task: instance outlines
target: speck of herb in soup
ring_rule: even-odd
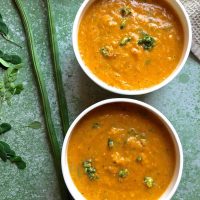
[[[128,131],[128,134],[133,135],[133,136],[137,134],[136,130],[134,128],[130,128]]]
[[[121,30],[125,28],[127,24],[127,20],[125,19],[123,19],[120,25],[120,28]]]
[[[120,12],[122,17],[126,17],[131,14],[132,14],[132,11],[130,7],[126,6],[122,8],[121,7]]]
[[[156,42],[154,38],[151,36],[147,34],[142,34],[144,35],[142,39],[141,37],[138,41],[138,45],[142,46],[144,50],[149,50],[149,51],[155,46],[155,42]]]
[[[92,128],[95,129],[96,129],[100,128],[100,124],[97,122],[96,122],[92,124]]]
[[[83,167],[85,172],[90,180],[95,180],[99,177],[96,175],[96,169],[95,169],[93,165],[92,167],[92,159],[89,159],[83,162]]]
[[[136,162],[141,163],[142,162],[142,158],[143,157],[139,156],[136,158]]]
[[[108,57],[112,57],[113,55],[113,47],[111,46],[103,46],[105,47],[101,47],[99,50],[99,52],[103,55],[101,56]]]
[[[131,41],[132,37],[128,36],[126,36],[122,38],[119,44],[120,46],[124,46],[128,44],[127,43]]]
[[[121,178],[124,178],[128,176],[128,169],[122,169],[118,172],[118,176]]]
[[[109,138],[107,143],[110,150],[111,149],[114,147],[114,141],[113,140]]]
[[[148,188],[152,188],[154,184],[154,181],[152,177],[145,177],[144,179],[144,183]]]

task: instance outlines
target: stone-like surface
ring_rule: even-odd
[[[0,115],[0,122],[9,122],[13,125],[13,129],[9,133],[0,136],[0,140],[7,141],[20,156],[21,154],[28,164],[26,170],[21,171],[8,162],[4,163],[0,160],[0,199],[3,200],[60,200],[59,190],[49,144],[43,120],[43,116],[34,76],[32,72],[32,67],[26,45],[26,41],[22,25],[12,0],[0,0],[0,12],[9,26],[11,35],[15,41],[23,45],[24,49],[20,49],[8,43],[0,37],[0,49],[9,52],[17,53],[23,57],[24,61],[24,67],[20,72],[19,76],[21,81],[25,82],[25,89],[21,95],[17,96],[13,99],[11,107],[4,105]],[[184,169],[181,183],[173,199],[176,200],[200,200],[200,186],[199,182],[200,176],[199,170],[200,166],[200,82],[200,64],[191,54],[183,70],[169,85],[158,91],[150,94],[138,97],[132,97],[146,102],[158,108],[172,123],[176,129],[180,137],[184,151]],[[56,23],[60,53],[66,96],[68,101],[70,120],[71,122],[83,109],[96,102],[108,98],[117,97],[121,96],[110,93],[100,88],[91,81],[83,72],[80,68],[74,55],[71,42],[71,32],[74,18],[82,0],[52,0],[54,11],[56,15]],[[61,141],[62,139],[58,114],[56,96],[54,84],[48,38],[46,5],[44,1],[36,0],[23,1],[29,17],[37,46],[37,51],[40,61],[45,79],[51,105],[56,130]],[[35,120],[41,121],[43,125],[41,130],[34,130],[23,127]],[[2,77],[2,71],[0,71],[0,77]]]

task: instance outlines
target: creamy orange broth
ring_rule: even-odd
[[[78,189],[87,200],[126,200],[130,199],[139,200],[157,200],[164,192],[168,186],[173,176],[175,165],[175,152],[173,143],[167,129],[161,123],[157,118],[147,111],[141,108],[129,104],[116,103],[103,106],[87,114],[78,124],[75,128],[70,139],[67,153],[70,173],[73,180]],[[93,167],[95,167],[98,178],[91,181],[84,170],[83,162],[91,158]],[[153,178],[154,182],[152,187],[148,188],[144,181],[145,176]],[[120,177],[118,172],[122,169],[127,169],[128,173],[126,177]],[[109,148],[108,143],[108,139],[112,139],[113,143],[113,147]],[[142,157],[142,161],[137,161],[138,156]]]
[[[175,69],[181,57],[183,49],[184,38],[182,26],[177,16],[170,6],[163,0],[96,0],[88,9],[82,19],[80,25],[78,39],[80,53],[85,63],[92,72],[100,79],[109,85],[117,88],[129,90],[149,88],[150,87],[160,83],[168,77]],[[155,39],[155,46],[150,50],[144,50],[143,46],[138,45],[138,40],[142,37],[143,33],[147,33]],[[119,10],[125,6],[129,7],[133,11],[130,15],[123,17]],[[119,45],[121,39],[126,36],[129,36],[133,39],[124,46]],[[107,46],[110,52],[109,58],[104,56],[100,52],[100,48]],[[126,21],[126,25],[124,29],[120,29],[120,25],[124,19]]]

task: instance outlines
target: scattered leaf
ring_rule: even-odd
[[[0,134],[2,134],[10,130],[11,129],[11,125],[7,123],[4,123],[0,124]]]
[[[28,127],[34,129],[40,129],[41,127],[41,123],[39,121],[35,121],[31,123],[26,127]]]

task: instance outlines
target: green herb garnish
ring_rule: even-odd
[[[132,11],[130,7],[124,6],[126,7],[124,7],[120,9],[120,14],[121,12],[122,17],[125,17],[133,13],[132,12]]]
[[[41,127],[41,123],[39,121],[35,121],[31,123],[26,127],[28,127],[34,129],[40,129]]]
[[[10,146],[6,143],[2,141],[0,141],[0,157],[5,163],[8,159],[9,160],[13,163],[17,165],[16,166],[20,169],[24,169],[26,168],[26,164],[20,156],[16,156],[16,153],[12,150],[11,150]]]
[[[144,183],[148,188],[152,188],[154,184],[154,181],[152,177],[145,177],[144,179]]]
[[[109,148],[110,148],[110,149],[114,147],[114,141],[113,140],[109,138],[107,143]]]
[[[92,128],[95,129],[96,129],[100,128],[100,124],[97,122],[96,122],[92,124]]]
[[[131,41],[132,37],[128,36],[126,36],[123,38],[122,39],[119,44],[120,46],[124,46],[128,44],[127,43]]]
[[[11,131],[11,125],[7,123],[3,123],[1,124],[0,125],[0,134],[2,134],[8,132],[10,129]]]
[[[122,169],[118,172],[118,176],[121,178],[124,178],[128,176],[128,169]]]
[[[92,165],[92,160],[90,159],[83,162],[83,167],[85,172],[90,180],[95,180],[99,177],[96,175],[96,170]]]
[[[136,158],[136,162],[141,163],[142,162],[142,158],[143,157],[139,156]]]
[[[120,28],[121,30],[125,28],[127,24],[127,20],[125,19],[123,19],[120,25]]]
[[[3,37],[3,38],[19,47],[22,48],[22,47],[13,41],[11,39],[9,35],[9,31],[8,27],[5,22],[4,23],[1,13],[0,16],[0,33]]]
[[[138,45],[142,46],[144,49],[145,50],[150,50],[155,46],[155,42],[156,42],[154,38],[151,36],[147,34],[144,34],[143,38],[139,39],[138,41]]]
[[[107,47],[101,47],[103,48],[99,48],[101,49],[99,50],[101,54],[105,57],[109,57],[109,53],[110,55],[109,50]]]

